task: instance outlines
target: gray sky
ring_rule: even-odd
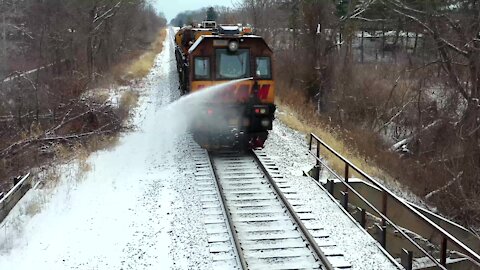
[[[151,0],[156,8],[160,11],[164,13],[169,23],[171,19],[172,19],[179,13],[186,10],[195,10],[203,7],[216,6],[214,5],[229,6],[229,7],[233,6],[232,0]]]

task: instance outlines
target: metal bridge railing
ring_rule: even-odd
[[[344,185],[341,202],[346,211],[352,214],[348,211],[349,193],[356,195],[359,199],[373,211],[375,215],[381,218],[382,222],[382,238],[380,242],[385,249],[386,246],[386,237],[387,225],[392,227],[397,231],[421,253],[430,260],[438,269],[446,269],[447,261],[447,249],[449,244],[457,250],[462,255],[478,266],[480,266],[480,256],[445,230],[422,214],[410,205],[394,194],[377,181],[357,167],[324,142],[314,134],[310,134],[309,147],[309,154],[316,158],[316,168],[319,169],[321,164]],[[438,260],[430,253],[422,247],[410,236],[406,233],[404,229],[393,222],[389,217],[389,213],[387,212],[388,198],[392,198],[394,203],[401,205],[426,225],[433,230],[439,240],[440,250],[440,259]],[[356,173],[382,192],[382,198],[381,209],[379,209],[370,201],[363,196],[349,184],[349,176],[351,171]],[[320,156],[326,150],[344,163],[344,175],[340,176],[337,172],[333,171]],[[410,261],[409,263],[402,262],[407,269],[411,269],[412,252],[411,251],[406,253]],[[362,210],[363,227],[365,224],[365,210]],[[321,180],[319,172],[315,176],[317,181]],[[428,239],[435,239],[433,235]],[[315,150],[312,149],[316,146]]]
[[[6,194],[2,193],[0,195],[0,225],[9,213],[15,206],[18,202],[31,187],[30,183],[26,183],[31,173],[24,175],[26,176],[15,178],[14,181],[14,187],[9,190]]]

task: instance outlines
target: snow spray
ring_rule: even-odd
[[[223,91],[228,91],[232,85],[245,81],[251,80],[254,78],[244,78],[230,81],[216,85],[204,88],[195,92],[186,95],[164,107],[160,113],[162,119],[159,121],[159,125],[162,125],[166,136],[160,136],[164,139],[174,138],[176,134],[183,134],[187,132],[189,128],[198,116],[201,110],[204,109],[205,104],[217,101]],[[215,112],[220,114],[223,112]]]

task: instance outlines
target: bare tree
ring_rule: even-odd
[[[451,90],[456,92],[463,98],[466,105],[463,110],[461,119],[457,124],[459,136],[466,140],[467,148],[474,147],[478,152],[480,140],[479,124],[480,74],[480,41],[479,37],[480,29],[479,19],[480,5],[479,1],[456,1],[456,5],[447,2],[442,5],[428,5],[424,3],[415,5],[404,1],[393,1],[383,0],[382,2],[389,7],[396,13],[409,19],[418,24],[432,39],[435,43],[438,56],[434,63],[439,65],[448,78],[448,84]]]
[[[114,132],[120,128],[121,113],[117,113],[108,103],[99,103],[83,95],[96,79],[108,73],[114,65],[148,47],[157,36],[161,26],[165,26],[166,21],[144,0],[132,1],[118,0],[0,0],[0,7],[0,178],[5,180],[13,173],[17,173],[25,167],[39,165],[30,157],[40,158],[44,149],[59,143],[69,145],[76,141],[81,141],[86,137]],[[7,73],[12,75],[6,80],[2,80]]]

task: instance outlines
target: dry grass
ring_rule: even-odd
[[[75,142],[71,141],[61,142],[51,146],[48,156],[37,153],[33,151],[18,155],[13,159],[0,159],[0,173],[7,175],[0,182],[0,191],[5,191],[11,189],[11,183],[7,183],[11,172],[16,171],[20,172],[27,168],[35,170],[34,175],[42,180],[37,187],[43,190],[34,193],[35,198],[25,204],[21,210],[23,215],[34,216],[41,212],[51,193],[55,191],[61,182],[63,173],[61,169],[63,164],[72,165],[72,175],[68,177],[73,181],[82,181],[87,173],[93,168],[89,162],[90,154],[96,151],[110,149],[118,143],[119,139],[118,134],[114,134],[92,136]],[[139,79],[147,75],[153,66],[156,55],[162,51],[167,30],[163,29],[149,49],[141,54],[136,51],[137,59],[130,61],[126,60],[111,70],[104,80],[97,82],[96,87],[103,82],[109,86],[107,91],[95,91],[91,97],[98,104],[106,103],[111,96],[109,90],[117,88],[112,86],[112,82],[120,82],[111,78],[120,78],[124,80]],[[124,116],[122,120],[128,119],[131,110],[137,106],[139,98],[139,93],[132,91],[127,91],[121,95],[119,103],[119,110]],[[19,141],[45,133],[41,124],[27,126],[28,130],[22,131],[19,136]],[[14,218],[9,224],[15,228],[23,228],[19,225],[23,220]],[[73,85],[61,84],[62,89],[72,89]],[[127,55],[122,59],[134,59],[135,53]],[[8,241],[0,244],[0,249],[10,244]]]
[[[129,68],[128,69],[126,77],[129,80],[133,79],[142,78],[146,76],[149,72],[153,65],[156,54],[153,52],[147,52],[140,56],[140,58],[133,62]]]
[[[95,140],[93,140],[84,145],[84,148],[89,152],[93,152],[103,150],[107,150],[112,148],[119,144],[119,137],[117,136],[100,136]]]
[[[285,58],[277,58],[283,68],[277,71],[276,85],[279,108],[286,114],[279,114],[279,118],[289,126],[305,134],[314,133],[334,149],[370,176],[381,180],[390,189],[415,195],[436,208],[444,215],[448,216],[468,227],[480,225],[478,202],[478,185],[475,181],[478,177],[478,154],[467,154],[468,140],[458,137],[459,131],[452,123],[458,123],[453,112],[458,104],[453,102],[451,107],[445,108],[435,102],[437,98],[430,98],[429,92],[432,85],[440,85],[444,83],[443,79],[437,77],[435,68],[407,73],[413,66],[385,64],[364,65],[344,64],[340,61],[334,62],[332,74],[325,72],[321,74],[322,82],[311,81],[311,76],[317,78],[317,74],[302,73],[302,69],[309,65],[290,65],[295,59],[288,54]],[[416,135],[415,140],[410,143],[409,148],[413,154],[390,151],[392,142],[384,140],[384,136],[409,137],[411,132]],[[318,89],[323,89],[327,101],[324,105],[325,113],[316,114],[316,105],[311,102]],[[344,175],[344,163],[334,156],[323,151],[322,155],[339,175]],[[430,130],[420,129],[438,120],[444,121]],[[452,179],[458,179],[453,186],[449,184]],[[425,196],[439,190],[434,196]],[[384,122],[392,125],[384,126]]]
[[[35,168],[43,168],[54,167],[47,164],[63,164],[69,162],[79,166],[80,170],[86,172],[91,168],[87,162],[89,154],[98,150],[108,149],[114,146],[119,139],[115,131],[113,134],[93,136],[79,140],[61,141],[46,145],[45,151],[34,145],[11,158],[0,158],[0,191],[8,191],[12,185],[11,178],[20,173]],[[119,65],[110,70],[101,81],[96,82],[93,88],[97,88],[102,84],[106,85],[105,89],[91,89],[84,96],[98,104],[107,103],[112,96],[112,92],[119,88],[114,79],[116,75],[121,76],[130,73],[135,79],[144,76],[153,66],[156,55],[163,50],[163,43],[166,37],[166,30],[162,29],[156,37],[155,41],[150,45],[146,51],[137,51],[123,55]],[[128,91],[120,96],[118,108],[111,107],[109,114],[110,118],[101,113],[96,119],[101,122],[101,127],[109,121],[115,126],[113,130],[120,130],[122,123],[116,122],[128,120],[131,111],[138,105],[139,94],[132,91]],[[40,124],[32,124],[28,126],[24,122],[25,128],[16,132],[3,132],[0,146],[5,147],[14,142],[4,139],[8,137],[20,141],[43,134],[45,129],[52,123],[45,121]],[[62,86],[54,90],[62,91],[76,89],[76,83],[68,81],[62,81],[57,84]],[[72,131],[68,125],[62,132],[74,132],[73,128],[78,126],[83,129],[82,125],[76,122],[71,125]],[[50,177],[41,177],[47,179],[50,183],[43,186],[51,185],[53,189],[57,185],[57,178],[50,181]],[[71,96],[72,100],[80,96],[83,92],[79,92],[77,96]],[[122,114],[122,119],[113,113]],[[74,159],[78,159],[80,163],[76,164]]]
[[[276,103],[284,113],[279,116],[279,119],[288,126],[305,134],[307,141],[310,133],[313,133],[323,140],[327,144],[366,173],[372,176],[384,179],[392,179],[386,173],[370,162],[368,162],[366,157],[362,156],[354,146],[348,144],[348,142],[338,135],[337,131],[315,114],[315,110],[312,105],[305,104],[301,105],[289,104],[282,102],[282,98],[278,98]],[[341,175],[345,174],[344,173],[345,164],[333,154],[323,151],[322,155],[328,162],[332,169]],[[358,175],[352,174],[350,176],[359,177]]]
[[[370,130],[366,130],[361,126],[356,126],[346,120],[341,126],[337,119],[330,118],[328,114],[317,115],[315,104],[308,102],[304,95],[300,92],[287,87],[279,87],[276,103],[285,114],[280,116],[280,120],[290,127],[303,133],[307,136],[311,133],[315,134],[319,137],[327,144],[365,173],[377,179],[381,179],[389,187],[398,187],[401,182],[403,187],[407,186],[409,190],[418,196],[424,196],[428,191],[432,181],[418,181],[418,179],[428,179],[425,174],[424,168],[418,165],[414,159],[402,159],[399,155],[388,150],[381,137]],[[322,155],[327,161],[332,169],[340,175],[344,175],[345,166],[343,162],[335,156],[323,150]],[[357,174],[353,173],[350,169],[350,177],[362,178]]]
[[[59,146],[56,150],[56,156],[61,160],[68,161],[74,159],[78,167],[78,173],[77,177],[80,181],[87,172],[91,170],[91,166],[88,161],[88,158],[92,152],[111,149],[119,143],[119,137],[115,134],[111,135],[99,135],[75,145],[71,146]],[[114,77],[120,76],[125,80],[140,79],[147,75],[153,66],[156,55],[160,53],[163,49],[163,45],[166,35],[166,29],[162,29],[157,38],[151,45],[149,50],[145,52],[138,58],[126,64],[120,64],[111,71]],[[129,90],[122,93],[120,98],[119,105],[117,112],[121,120],[124,121],[128,119],[132,110],[138,105],[139,97],[139,93],[133,90]],[[104,102],[111,96],[107,91],[95,92],[94,99],[98,102]],[[116,87],[109,87],[110,90]]]
[[[90,140],[71,146],[58,145],[56,148],[56,157],[61,160],[66,162],[71,161],[75,162],[78,168],[78,172],[77,179],[79,180],[83,179],[83,176],[92,169],[91,164],[87,161],[91,153],[98,151],[111,149],[117,145],[119,141],[119,137],[112,135],[98,135]],[[54,179],[53,175],[48,177]]]
[[[95,89],[93,96],[92,94],[92,99],[97,103],[99,104],[103,104],[107,102],[109,100],[110,96],[110,91],[113,89]]]
[[[138,103],[139,95],[139,93],[135,91],[127,91],[123,93],[120,99],[120,107],[122,107],[128,109],[134,108]]]
[[[115,134],[111,135],[101,135],[95,136],[88,140],[72,146],[59,145],[56,149],[56,157],[61,160],[66,161],[70,161],[74,160],[78,167],[78,172],[76,178],[79,180],[83,179],[85,174],[91,170],[91,165],[88,161],[90,154],[97,151],[110,149],[119,143],[119,137]],[[135,60],[127,64],[120,64],[111,71],[114,77],[122,74],[122,80],[129,80],[142,78],[148,74],[153,66],[156,55],[162,51],[163,47],[163,42],[166,36],[166,30],[162,29],[159,34],[157,39],[151,46],[149,50],[145,52]],[[133,90],[129,90],[122,93],[117,111],[120,119],[124,121],[128,119],[132,110],[138,105],[139,97],[139,93]],[[108,91],[95,92],[94,99],[98,102],[105,102],[110,96]],[[52,181],[54,186],[59,181]]]
[[[155,59],[158,54],[162,51],[163,47],[163,43],[166,37],[166,29],[162,29],[159,33],[157,38],[152,44],[148,50],[132,61],[126,64],[122,64],[114,69],[114,76],[116,81],[120,83],[124,83],[129,80],[140,79],[146,76],[154,65]]]
[[[137,91],[129,90],[131,91],[126,91],[121,95],[119,104],[118,113],[120,117],[122,120],[126,120],[130,114],[130,113],[134,107],[135,108],[138,104],[139,98],[139,94]]]
[[[327,113],[318,114],[316,106],[308,98],[310,86],[307,81],[293,78],[290,74],[280,70],[277,76],[277,99],[281,109],[288,112],[280,117],[287,125],[307,135],[314,133],[335,150],[359,168],[372,177],[384,180],[390,184],[394,184],[403,177],[406,167],[410,168],[403,159],[401,163],[397,154],[389,152],[381,135],[364,128],[373,126],[373,120],[384,112],[377,109],[385,107],[385,102],[390,96],[392,85],[388,83],[397,78],[403,66],[377,65],[372,66],[364,65],[347,70],[342,69],[342,63],[332,68],[334,71],[330,78],[333,83],[332,91],[328,93]],[[342,176],[346,167],[343,162],[332,154],[323,151],[322,156],[326,158],[332,168]],[[391,98],[390,106],[402,106],[394,102],[408,93],[409,86],[399,83]],[[421,194],[420,185],[413,184],[409,181],[402,181],[413,187],[418,187],[417,194]],[[292,61],[291,56],[279,61]],[[351,176],[356,177],[360,176],[353,174],[350,169]],[[385,117],[390,118],[388,113]],[[298,72],[294,73],[300,76]]]
[[[32,200],[28,202],[25,208],[25,214],[31,217],[35,216],[36,214],[40,213],[45,203],[45,199],[37,198],[36,200]]]
[[[42,183],[41,187],[48,190],[53,190],[59,185],[61,178],[59,170],[60,169],[56,166],[53,166],[46,168],[44,172],[41,177],[42,179]],[[61,153],[65,156],[68,151],[67,149],[66,151],[66,147],[61,147],[65,149],[61,149],[58,150],[63,152]],[[74,152],[70,152],[72,156],[72,154]],[[61,146],[57,147],[60,148]]]
[[[101,148],[97,149],[90,146],[97,143],[96,142],[102,139],[102,135],[92,140],[91,140],[84,144],[80,144],[75,146],[73,150],[75,154],[75,161],[78,167],[76,177],[77,181],[79,181],[83,179],[87,172],[91,171],[92,168],[90,163],[88,161],[90,154],[91,153],[95,151],[100,149]],[[105,146],[107,147],[111,147],[110,144],[109,146]]]

